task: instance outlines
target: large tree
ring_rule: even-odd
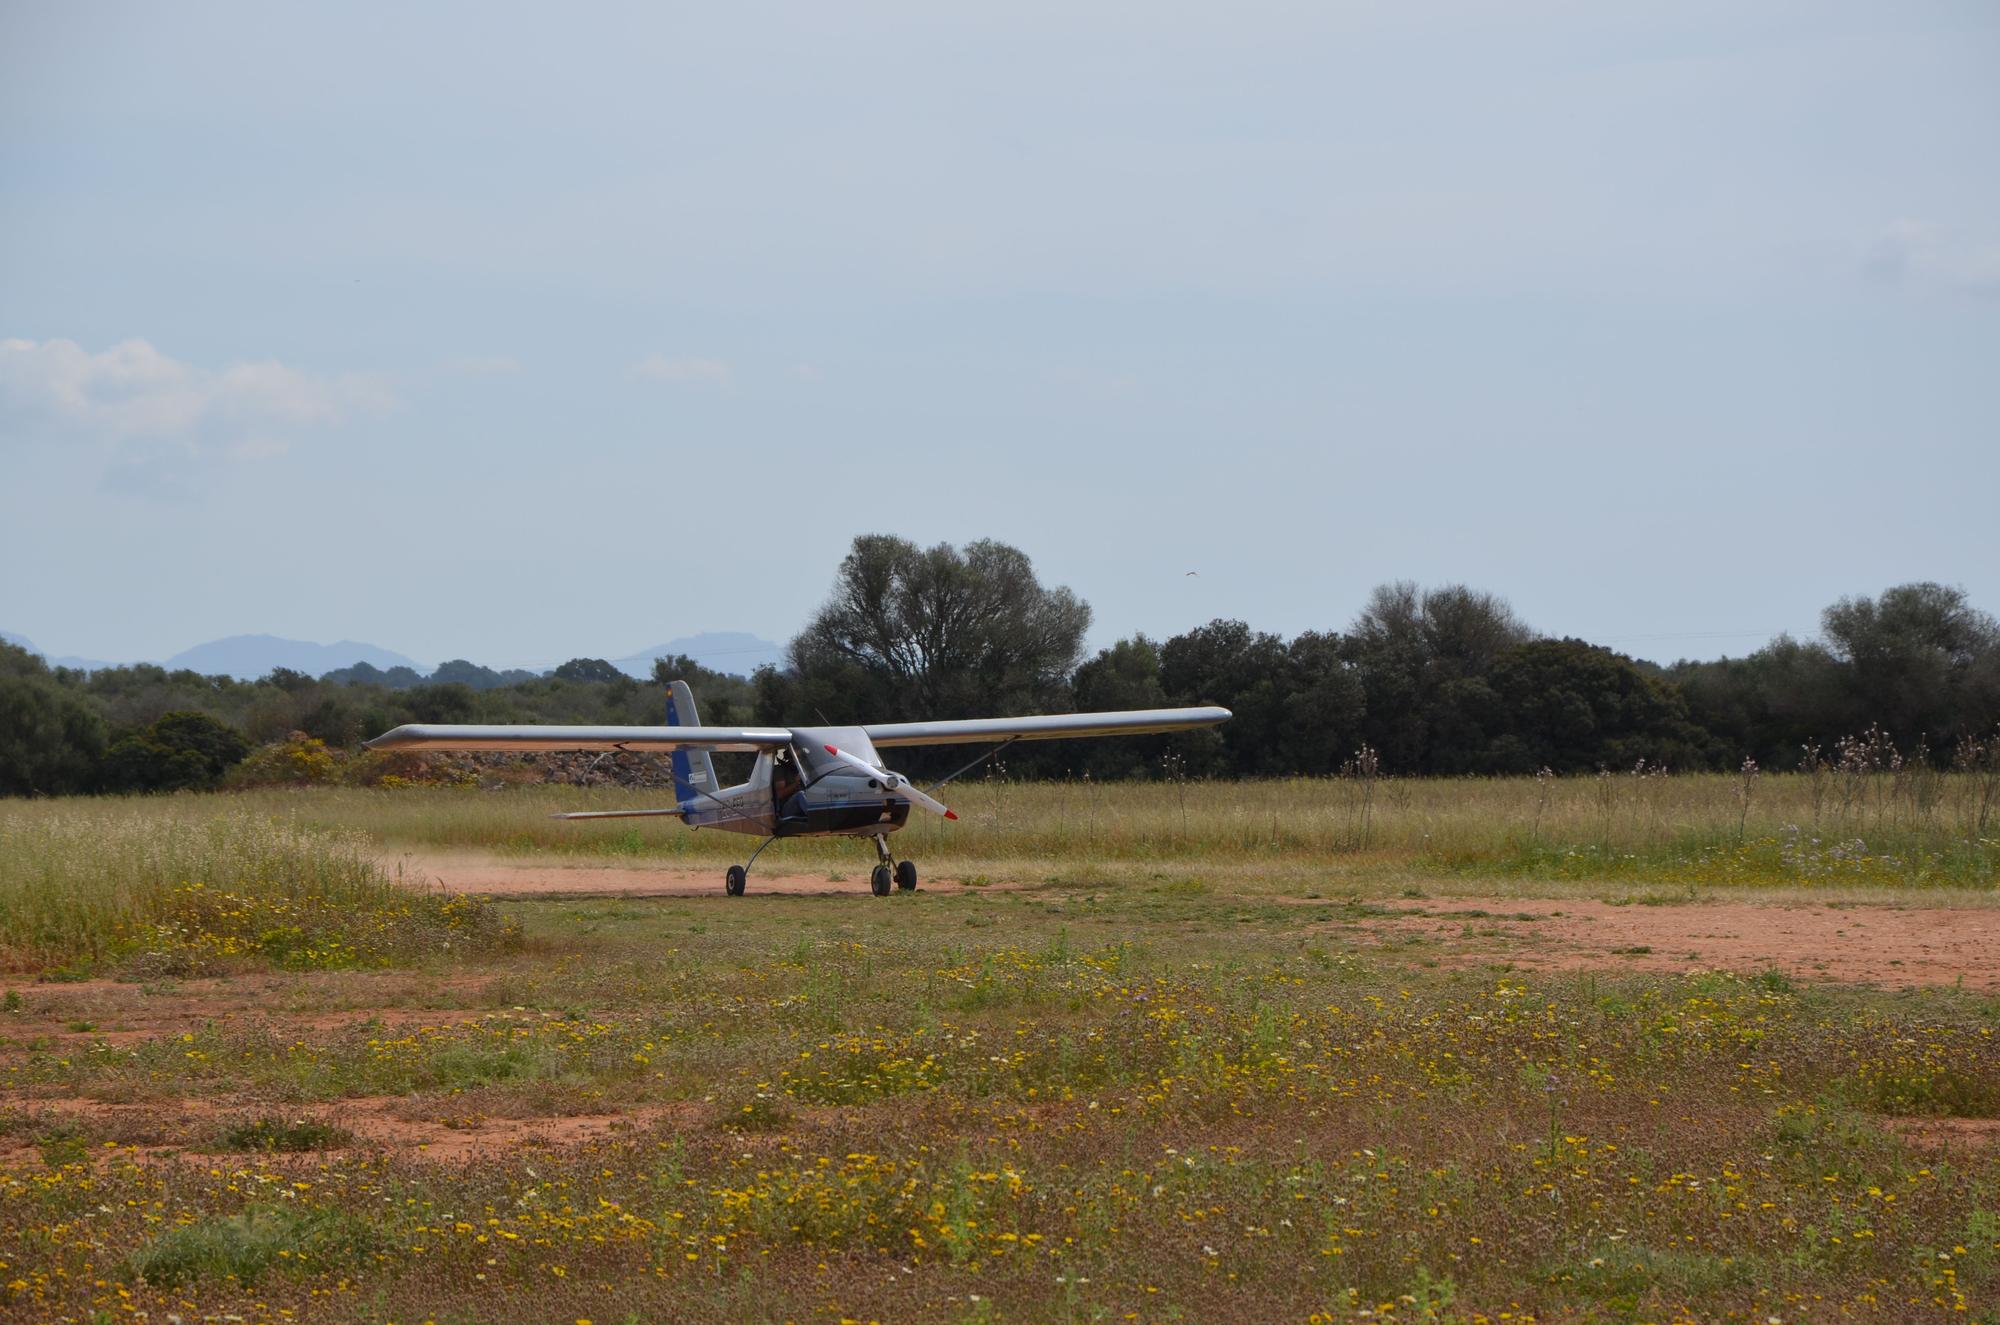
[[[1080,660],[1091,609],[1068,588],[1042,586],[1026,554],[993,539],[924,549],[896,536],[858,536],[840,565],[831,596],[789,648],[790,669],[799,685],[785,702],[807,700],[837,720],[997,715],[1066,705],[1069,678]]]
[[[1561,773],[1580,773],[1599,768],[1628,769],[1642,758],[1652,765],[1686,769],[1704,767],[1711,761],[1710,735],[1690,721],[1685,698],[1672,682],[1648,675],[1629,658],[1576,639],[1543,639],[1513,648],[1499,658],[1487,679],[1497,700],[1498,730],[1478,771],[1527,774],[1545,766]]]
[[[0,795],[59,794],[87,789],[106,744],[105,723],[93,705],[51,674],[41,658],[11,644],[0,642]]]
[[[1928,581],[1892,587],[1875,598],[1843,598],[1822,613],[1822,631],[1831,654],[1846,665],[1848,688],[1859,717],[1881,724],[1897,740],[1909,743],[1927,733],[1934,742],[1956,734],[1987,731],[2000,715],[2000,622],[1970,605],[1963,590]]]
[[[1478,771],[1499,716],[1498,702],[1487,679],[1499,658],[1535,636],[1502,598],[1455,584],[1425,590],[1409,580],[1378,586],[1344,638],[1342,649],[1354,668],[1365,697],[1364,736],[1382,755],[1385,767],[1401,773]]]

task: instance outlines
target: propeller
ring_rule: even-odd
[[[950,820],[957,820],[956,814],[942,803],[921,790],[914,787],[906,777],[875,766],[863,759],[829,744],[823,747],[827,753],[879,782],[884,790],[913,804],[921,806]]]

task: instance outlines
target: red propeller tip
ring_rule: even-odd
[[[825,749],[827,753],[837,756],[840,752],[834,745],[825,745]]]
[[[958,817],[955,813],[949,809],[944,810],[944,817],[950,820],[956,820]]]

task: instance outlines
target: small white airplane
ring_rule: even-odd
[[[676,803],[675,808],[578,812],[553,817],[572,820],[668,816],[689,824],[764,837],[743,865],[729,866],[724,890],[733,897],[745,893],[750,865],[773,840],[799,836],[872,837],[880,860],[870,876],[874,895],[917,888],[915,863],[894,861],[886,838],[905,825],[913,805],[954,820],[954,813],[931,794],[1016,741],[1074,737],[1153,734],[1220,724],[1232,716],[1227,708],[1207,707],[824,727],[708,727],[700,725],[691,689],[678,679],[670,684],[665,727],[522,725],[404,724],[366,743],[371,749],[404,750],[670,752]],[[876,747],[987,742],[998,744],[960,769],[924,789],[883,766]],[[717,787],[711,752],[753,752],[757,757],[747,781],[731,788]]]

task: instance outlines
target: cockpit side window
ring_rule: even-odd
[[[844,766],[824,753],[805,746],[791,747],[791,752],[804,770],[807,780],[814,780],[831,772],[844,770]]]

